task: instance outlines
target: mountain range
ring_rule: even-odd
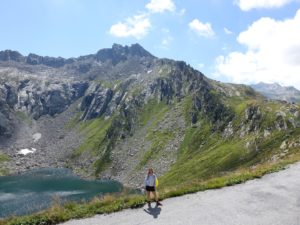
[[[42,167],[68,167],[82,176],[116,179],[130,186],[138,186],[142,183],[146,169],[153,166],[165,186],[188,182],[194,179],[204,179],[232,172],[241,168],[249,168],[267,162],[275,163],[295,153],[300,147],[300,126],[299,105],[268,99],[249,86],[224,83],[210,79],[184,62],[155,57],[138,44],[127,46],[115,44],[111,48],[103,49],[94,54],[69,59],[39,56],[35,54],[24,56],[15,51],[8,50],[0,52],[0,174],[9,174]],[[29,154],[21,154],[24,149],[30,150]]]
[[[286,86],[281,86],[280,84],[276,83],[271,84],[260,82],[261,83],[251,85],[252,88],[259,92],[263,95],[267,97],[267,98],[281,100],[289,102],[293,102],[298,103],[300,102],[300,91],[292,86],[284,87]]]

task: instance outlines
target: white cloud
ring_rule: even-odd
[[[298,0],[237,0],[235,3],[239,6],[241,10],[246,11],[257,8],[278,8],[283,6],[289,3]]]
[[[144,37],[148,32],[151,27],[151,23],[147,15],[145,14],[139,14],[141,15],[136,15],[132,17],[128,18],[127,18],[125,22],[119,22],[116,24],[112,25],[109,31],[110,34],[117,37],[133,37],[137,39],[140,39]]]
[[[224,31],[225,33],[231,35],[229,34],[233,34],[233,32],[227,28],[225,27],[224,26]]]
[[[174,12],[176,9],[176,7],[172,0],[150,0],[150,2],[145,6],[148,10],[148,12],[144,12],[133,16],[126,19],[125,22],[119,22],[111,26],[109,32],[112,35],[118,37],[133,37],[137,39],[141,39],[147,35],[152,25],[150,19],[151,14],[156,13],[162,13],[168,11]],[[167,38],[162,41],[163,46],[167,46],[171,40],[171,38]],[[185,13],[185,9],[181,9],[178,15],[183,16]]]
[[[175,11],[176,7],[172,0],[152,0],[145,6],[150,12],[155,13],[161,13],[165,11],[171,11],[171,12]]]
[[[239,43],[245,46],[247,50],[243,52],[236,51],[224,56],[219,56],[216,60],[216,74],[226,77],[229,81],[237,83],[256,83],[261,81],[269,83],[276,82],[285,85],[293,85],[300,89],[300,11],[299,9],[294,18],[283,20],[276,20],[269,18],[262,18],[256,21],[245,31],[240,33],[237,39]]]
[[[200,36],[207,37],[213,37],[215,33],[214,32],[210,23],[203,23],[198,20],[199,19],[195,19],[189,23],[189,28],[198,35]]]

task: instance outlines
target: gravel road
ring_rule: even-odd
[[[138,209],[131,209],[106,215],[97,215],[91,218],[79,220],[72,220],[62,224],[65,225],[114,225],[118,224],[127,225],[136,225],[140,224],[147,225],[153,224],[158,225],[177,225],[175,224],[192,225],[198,224],[209,225],[300,225],[300,163],[296,163],[285,170],[264,176],[263,178],[249,181],[243,184],[216,190],[211,190],[169,199],[163,201],[163,206],[158,208],[153,205],[150,209],[146,206]]]

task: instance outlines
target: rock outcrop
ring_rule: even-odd
[[[88,82],[77,81],[60,81],[42,80],[26,79],[24,80],[7,82],[1,85],[0,84],[0,89],[2,93],[2,101],[11,109],[18,111],[26,112],[30,116],[36,119],[43,115],[48,115],[53,116],[64,111],[68,106],[76,100],[84,95],[85,91],[88,87]]]
[[[0,51],[0,61],[10,61],[23,62],[25,61],[25,57],[20,54],[19,52],[10,50],[6,50],[4,51]]]

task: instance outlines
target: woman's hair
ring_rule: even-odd
[[[154,173],[153,168],[149,168],[148,171],[148,177],[151,172]]]

